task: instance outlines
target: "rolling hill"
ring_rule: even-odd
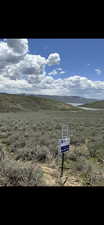
[[[62,102],[57,101],[52,99],[48,99],[40,97],[35,96],[31,96],[12,94],[6,94],[2,93],[1,95],[0,93],[0,112],[11,112],[26,111],[30,111],[47,110],[78,110],[77,108],[69,104],[69,105]]]

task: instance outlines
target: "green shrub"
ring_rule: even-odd
[[[45,162],[49,160],[50,158],[50,152],[47,146],[43,145],[44,146],[39,146],[38,144],[36,152],[36,160],[44,163]]]
[[[28,149],[30,148],[25,148],[21,149],[18,149],[16,152],[15,160],[16,158],[16,160],[20,160],[20,159],[24,161],[25,160],[30,161],[31,160],[35,160],[36,158],[36,153],[35,149],[30,149],[32,148]]]
[[[104,158],[104,144],[94,143],[95,144],[90,143],[88,144],[88,148],[90,155],[90,157],[93,157],[98,159],[99,161],[100,159],[103,160]]]
[[[69,159],[73,161],[76,161],[77,159],[77,154],[75,152],[71,152],[68,156],[68,160]]]
[[[37,186],[41,185],[41,181],[43,174],[42,169],[38,167],[39,168],[34,168],[34,170],[32,166],[28,167],[23,167],[19,166],[19,164],[14,161],[8,160],[4,161],[0,164],[0,170],[3,177],[5,177],[4,185],[5,184],[7,186]]]
[[[39,138],[39,142],[41,146],[45,145],[48,146],[51,142],[51,137],[47,134],[45,134]]]
[[[96,186],[104,186],[104,174],[103,176],[104,172],[100,170],[101,169],[95,166],[97,165],[93,165],[91,162],[91,170],[87,171],[88,172],[83,173],[83,182],[85,185]]]

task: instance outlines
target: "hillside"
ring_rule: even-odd
[[[47,110],[78,110],[77,108],[70,105],[65,104],[52,99],[47,99],[35,96],[15,95],[17,94],[6,94],[2,93],[4,94],[0,94],[0,112],[9,112],[26,111],[30,111]]]
[[[80,105],[80,103],[84,104],[96,101],[96,99],[84,98],[85,97],[73,96],[63,96],[49,95],[38,95],[38,96],[43,98],[52,99],[66,103],[79,103]]]
[[[100,101],[96,101],[91,103],[85,104],[84,103],[83,107],[94,108],[104,109],[104,100]]]

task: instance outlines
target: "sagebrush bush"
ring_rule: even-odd
[[[41,162],[45,162],[50,160],[51,157],[52,159],[52,154],[50,154],[49,148],[47,146],[43,145],[44,146],[37,145],[33,148],[28,148],[18,149],[16,152],[16,154],[15,159],[18,160],[28,161],[33,160]]]
[[[36,153],[35,149],[28,148],[24,148],[22,149],[18,149],[16,152],[16,154],[15,159],[18,160],[20,159],[24,161],[25,160],[30,161],[31,160],[35,160],[36,158]]]
[[[50,153],[49,148],[45,145],[42,146],[38,145],[36,151],[36,160],[38,161],[45,162],[49,160],[50,158]]]
[[[103,186],[104,186],[104,171],[96,166],[96,165],[91,162],[90,163],[90,170],[84,172],[83,175],[83,181],[85,185],[96,186],[100,186],[98,185]]]
[[[41,146],[45,145],[48,146],[51,142],[51,138],[48,134],[44,134],[44,135],[40,137],[39,142]]]
[[[71,152],[68,156],[68,160],[69,159],[73,161],[76,161],[77,159],[77,154],[75,152]]]
[[[38,167],[33,169],[33,167],[32,166],[28,167],[29,166],[22,167],[14,161],[8,160],[1,162],[0,165],[0,171],[3,177],[5,177],[5,182],[4,180],[5,185],[10,186],[8,185],[13,186],[39,186],[41,185],[41,181],[43,174],[42,169]]]

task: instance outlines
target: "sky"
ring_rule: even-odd
[[[104,39],[63,39],[0,39],[0,92],[12,93],[41,94],[46,95],[75,96],[79,96],[89,98],[104,99]]]

